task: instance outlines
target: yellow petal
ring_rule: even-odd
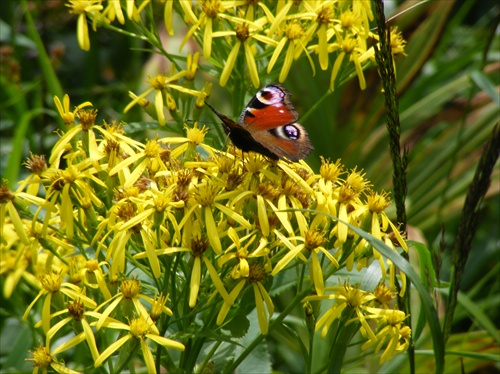
[[[133,337],[132,336],[131,334],[127,334],[121,338],[111,344],[98,358],[94,363],[94,367],[98,367],[102,365],[107,358],[117,350],[124,344]]]
[[[248,69],[249,69],[249,73],[253,84],[255,88],[259,88],[260,84],[260,81],[257,68],[252,50],[250,46],[248,41],[247,40],[244,44],[245,55]]]
[[[209,207],[204,207],[205,213],[205,221],[206,229],[210,244],[211,244],[212,248],[217,255],[220,255],[222,252],[222,248],[220,240],[219,235],[215,222],[212,211]]]
[[[167,348],[170,348],[182,351],[184,351],[185,347],[182,343],[173,340],[160,336],[151,334],[147,334],[146,337]]]
[[[225,86],[228,80],[234,66],[238,53],[241,43],[240,41],[237,41],[233,47],[227,59],[223,70],[220,79],[220,86],[223,87]]]

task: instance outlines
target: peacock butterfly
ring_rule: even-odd
[[[298,115],[290,100],[290,94],[281,85],[274,83],[266,86],[256,93],[244,109],[236,123],[216,110],[212,106],[205,102],[208,107],[222,120],[224,129],[235,146],[245,152],[254,151],[275,160],[282,159],[288,159],[293,162],[306,158],[313,149],[307,133],[303,126],[298,123]]]

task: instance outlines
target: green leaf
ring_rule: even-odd
[[[272,369],[269,351],[266,340],[262,340],[242,362],[234,372],[235,373],[271,373]],[[245,336],[241,341],[243,347],[237,346],[235,350],[235,355],[237,356],[254,341],[254,339],[260,335],[260,330],[256,310],[249,315],[250,328]]]
[[[470,76],[473,82],[481,89],[488,94],[495,103],[500,107],[500,96],[495,86],[488,76],[480,71],[476,70],[471,72]]]
[[[464,308],[470,316],[472,320],[488,332],[490,336],[494,339],[496,343],[500,345],[500,335],[495,325],[491,319],[478,307],[477,302],[471,299],[463,292],[459,291],[458,296],[458,302],[460,306]],[[448,295],[449,288],[439,290],[444,295]]]
[[[413,242],[412,240],[411,245],[417,252],[419,258],[420,276],[423,281],[423,283],[427,288],[429,292],[432,292],[433,287],[437,287],[437,281],[436,274],[430,251],[423,243]],[[417,340],[423,330],[425,326],[425,314],[423,310],[423,306],[421,304],[421,309],[418,314],[418,318],[416,326],[412,332],[414,340]]]

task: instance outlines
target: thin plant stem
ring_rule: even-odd
[[[492,132],[491,136],[485,146],[472,182],[469,186],[461,216],[454,247],[451,254],[451,262],[452,266],[450,280],[450,286],[448,298],[448,303],[443,328],[445,340],[449,337],[451,330],[454,314],[457,304],[458,293],[461,281],[463,277],[466,263],[471,249],[472,241],[476,232],[479,220],[480,212],[481,207],[491,182],[491,175],[494,167],[500,155],[500,131],[497,123]]]
[[[408,160],[407,149],[402,151],[400,143],[401,127],[399,113],[397,93],[397,86],[391,47],[390,36],[390,28],[387,27],[385,19],[383,0],[375,0],[375,16],[380,43],[380,48],[375,47],[375,55],[384,91],[386,114],[386,124],[389,137],[390,150],[390,154],[393,166],[393,190],[397,216],[397,221],[400,226],[400,231],[405,235],[407,222],[405,203],[407,192],[407,186],[406,173]],[[410,287],[408,286],[405,295],[399,298],[398,302],[407,315],[411,316],[410,309]],[[408,350],[409,364],[411,373],[415,373],[415,351],[413,339],[410,339]],[[403,251],[403,257],[408,258],[408,254]],[[411,317],[408,317],[408,324],[411,325]]]

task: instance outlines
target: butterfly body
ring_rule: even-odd
[[[272,159],[287,159],[294,161],[306,158],[313,148],[306,130],[297,122],[298,114],[291,103],[289,94],[280,84],[269,84],[256,93],[244,109],[239,118],[237,123],[222,114],[209,105],[205,103],[223,122],[224,129],[235,146],[245,152],[252,151],[260,153]]]

